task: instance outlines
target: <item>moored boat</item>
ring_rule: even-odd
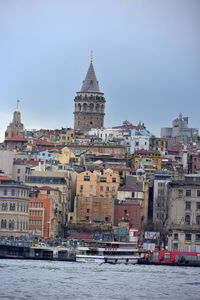
[[[127,242],[128,243],[122,242],[110,242],[82,241],[81,245],[77,247],[76,261],[78,262],[82,262],[113,263],[122,263],[135,264],[137,263],[140,256],[138,249],[135,246],[135,244]]]

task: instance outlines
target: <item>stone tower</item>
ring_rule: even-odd
[[[18,104],[16,109],[13,114],[13,119],[12,123],[10,123],[7,127],[7,129],[5,133],[5,138],[19,137],[24,137],[24,126],[21,122],[21,114],[18,108]]]
[[[104,121],[105,101],[104,94],[100,92],[93,65],[92,60],[92,54],[91,57],[91,62],[80,92],[78,92],[74,100],[75,104],[74,119],[74,129],[84,131],[91,128],[100,128],[104,126]]]

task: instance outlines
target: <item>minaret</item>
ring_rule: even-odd
[[[83,82],[80,92],[77,92],[77,95],[74,100],[75,104],[74,119],[74,129],[78,131],[84,131],[91,128],[100,128],[104,126],[105,105],[105,101],[104,94],[100,91],[97,79],[95,73],[93,65],[93,55],[91,52],[91,59],[89,68],[84,81]]]

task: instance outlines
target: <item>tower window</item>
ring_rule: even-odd
[[[90,85],[93,85],[93,80],[90,80]]]

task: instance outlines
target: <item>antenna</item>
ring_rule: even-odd
[[[91,64],[93,61],[93,51],[91,49]]]
[[[17,102],[17,106],[16,108],[18,111],[18,108],[20,100],[18,98]]]

